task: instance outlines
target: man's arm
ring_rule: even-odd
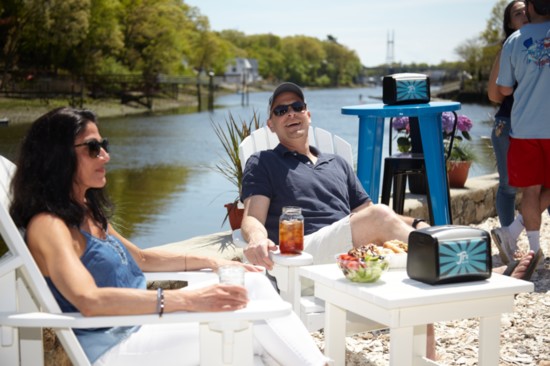
[[[267,196],[255,195],[245,199],[244,204],[244,213],[241,227],[241,231],[244,238],[248,243],[247,247],[244,250],[244,254],[250,263],[262,266],[270,270],[273,268],[273,263],[268,254],[269,251],[274,251],[278,248],[272,241],[268,239],[268,235],[264,225],[265,224],[270,203],[270,199]]]

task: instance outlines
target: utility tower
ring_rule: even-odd
[[[389,74],[393,73],[394,69],[395,58],[394,51],[394,31],[392,30],[392,32],[388,31],[387,36],[387,42],[386,59],[386,63],[387,69]]]

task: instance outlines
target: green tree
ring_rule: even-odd
[[[75,57],[73,51],[85,38],[89,27],[88,17],[90,8],[90,0],[51,0],[47,2],[39,0],[30,0],[24,2],[21,19],[24,20],[18,29],[20,40],[18,48],[18,64],[24,68],[29,67],[44,71],[56,73],[61,69],[71,69]]]
[[[125,48],[122,54],[123,61],[132,71],[138,71],[145,76],[153,76],[159,73],[169,73],[178,68],[181,62],[181,56],[184,49],[183,45],[186,26],[186,13],[188,6],[183,3],[172,0],[122,0],[122,9],[121,24],[123,31]]]
[[[302,36],[285,37],[282,43],[284,46],[284,74],[281,75],[283,79],[290,80],[302,85],[314,85],[323,61],[327,57],[320,40],[312,37]]]
[[[75,55],[75,61],[80,65],[79,71],[84,74],[90,74],[94,73],[105,74],[119,74],[128,72],[127,68],[122,64],[120,57],[121,53],[124,48],[124,42],[122,30],[119,22],[119,18],[121,14],[121,3],[117,0],[92,0],[91,4],[89,25],[89,32]]]
[[[351,50],[337,42],[334,37],[329,37],[323,44],[327,57],[325,65],[326,75],[331,79],[331,85],[336,86],[350,85],[353,84],[354,78],[360,74],[362,67],[358,56],[355,51]]]
[[[476,88],[481,91],[485,89],[484,84],[488,80],[491,68],[497,53],[500,49],[504,36],[502,29],[503,25],[502,22],[505,8],[510,0],[498,0],[492,9],[490,17],[487,21],[486,27],[484,31],[480,33],[480,36],[465,41],[458,46],[455,51],[459,55],[466,65],[466,69],[474,78],[477,83]]]

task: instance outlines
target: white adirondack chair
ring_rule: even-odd
[[[324,302],[313,296],[302,296],[302,289],[300,277],[298,273],[298,267],[313,264],[313,259],[311,255],[305,252],[298,256],[283,256],[272,252],[272,258],[275,264],[271,274],[276,277],[281,297],[292,304],[293,309],[309,331],[315,331],[324,327]],[[353,155],[351,145],[340,137],[320,128],[309,127],[309,145],[317,147],[321,152],[338,154],[344,158],[350,165],[354,167]],[[279,142],[278,137],[266,127],[255,131],[241,142],[239,149],[239,155],[243,169],[249,156],[256,152],[275,148]],[[380,328],[381,326],[361,317],[349,313],[348,317],[351,321],[347,326],[347,331],[351,334],[370,329]],[[240,230],[235,230],[232,234],[234,245],[245,248],[247,244],[242,235]]]
[[[71,328],[88,328],[122,326],[195,322],[200,324],[200,349],[201,365],[252,365],[254,361],[252,346],[252,321],[271,318],[287,315],[291,311],[290,305],[284,302],[270,303],[263,301],[251,301],[246,309],[233,312],[208,313],[182,312],[165,314],[162,318],[156,315],[83,317],[80,313],[62,313],[60,309],[8,212],[9,186],[15,166],[8,160],[0,155],[0,233],[10,251],[0,258],[0,365],[44,365],[42,334],[42,327],[53,328],[74,365],[91,365]],[[216,275],[211,272],[183,272],[179,273],[150,273],[147,280],[159,280],[174,279],[186,281],[215,281]]]

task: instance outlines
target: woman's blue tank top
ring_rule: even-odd
[[[91,274],[98,287],[110,287],[146,289],[146,281],[143,273],[126,248],[118,239],[107,233],[105,240],[95,237],[88,233],[81,230],[86,239],[86,249],[81,257],[81,261]],[[92,364],[102,355],[132,333],[140,328],[136,326],[131,327],[96,328],[92,329],[73,329],[88,358]],[[63,312],[79,312],[58,290],[49,277],[44,277],[60,307]]]

